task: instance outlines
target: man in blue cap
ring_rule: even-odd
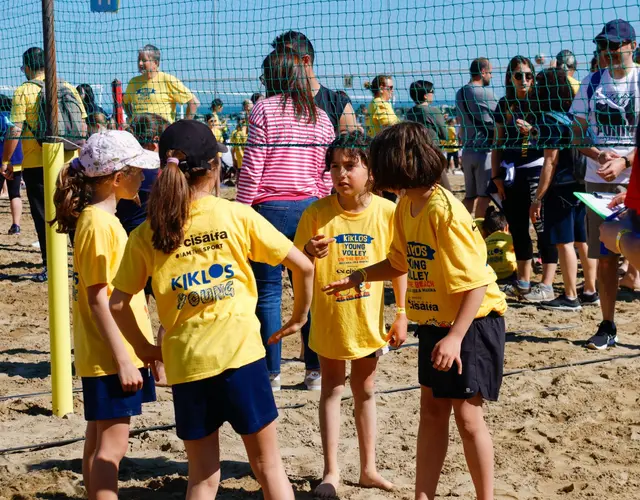
[[[594,72],[584,79],[570,109],[581,125],[582,138],[580,142],[583,146],[593,144],[580,150],[587,157],[586,192],[616,192],[628,183],[636,151],[634,147],[636,127],[640,113],[640,69],[634,63],[634,52],[636,48],[636,34],[632,25],[626,21],[619,19],[607,23],[594,40],[607,68]],[[617,270],[618,255],[600,252],[599,228],[603,221],[596,213],[587,210],[587,224],[589,257],[598,259],[598,293],[592,295],[580,294],[583,305],[600,303],[603,319],[595,335],[587,341],[587,347],[600,350],[615,345],[618,339],[614,318],[616,297],[619,284]],[[640,284],[639,272],[630,266],[629,271],[620,284],[634,288]],[[589,130],[592,135],[591,141],[586,138]]]

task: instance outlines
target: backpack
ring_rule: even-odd
[[[58,104],[58,132],[63,141],[63,146],[65,151],[74,151],[80,149],[85,142],[85,138],[83,131],[85,122],[82,117],[83,111],[83,106],[78,100],[72,90],[65,85],[63,80],[58,80],[57,88]],[[29,82],[40,88],[36,102],[37,121],[33,128],[26,122],[27,126],[37,141],[40,146],[46,141],[46,121],[45,117],[46,101],[46,94],[44,90],[44,82],[40,80],[30,80]]]
[[[579,152],[577,148],[571,146],[571,140],[573,136],[573,125],[575,121],[574,117],[570,113],[552,112],[544,112],[537,122],[536,127],[536,146],[546,148],[561,149],[561,153],[567,151],[562,155],[562,161],[571,164],[562,169],[556,169],[553,181],[553,185],[559,186],[573,184],[577,182],[583,184],[585,178],[587,166],[587,158]],[[591,130],[588,128],[588,135],[591,135]]]

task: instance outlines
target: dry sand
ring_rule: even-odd
[[[640,358],[612,359],[624,355],[640,355],[640,335],[636,332],[640,316],[632,294],[621,294],[617,308],[620,345],[606,352],[587,351],[581,343],[593,333],[600,316],[599,308],[586,308],[580,313],[544,312],[532,306],[510,308],[507,314],[506,372],[499,402],[486,405],[487,420],[494,438],[496,458],[496,499],[640,499],[640,415],[638,408],[640,393]],[[39,252],[30,245],[37,239],[26,206],[22,236],[5,236],[10,223],[7,199],[0,199],[0,270],[2,281],[0,331],[0,445],[2,449],[81,437],[84,431],[81,392],[74,395],[75,413],[61,420],[51,415],[49,395],[7,399],[3,397],[51,390],[46,286],[22,279],[21,274],[38,271]],[[340,453],[343,477],[340,498],[347,500],[412,499],[419,401],[416,339],[409,337],[406,346],[381,358],[378,380],[378,391],[406,390],[378,395],[378,464],[382,473],[399,487],[391,493],[362,489],[354,485],[358,478],[358,455],[352,400],[343,401]],[[283,390],[275,396],[280,410],[278,433],[287,471],[299,499],[309,499],[322,471],[321,446],[317,418],[318,394],[302,391],[303,364],[292,360],[299,351],[299,340],[297,335],[284,341]],[[82,442],[42,450],[0,455],[0,499],[83,499],[81,464]],[[187,466],[183,446],[172,430],[145,432],[130,439],[130,448],[120,470],[121,499],[164,499],[185,497]],[[222,481],[218,499],[254,499],[263,498],[249,468],[241,441],[226,424],[221,431]],[[457,432],[451,432],[450,446],[439,489],[440,497],[474,498]],[[173,411],[169,389],[158,388],[158,402],[146,406],[143,416],[133,419],[133,428],[173,424]],[[585,361],[595,363],[540,371],[533,370]],[[286,307],[290,307],[291,289],[284,290]],[[460,189],[462,177],[453,177],[454,187]],[[392,320],[392,309],[387,309],[387,321]]]

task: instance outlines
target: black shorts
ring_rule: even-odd
[[[469,399],[480,393],[484,400],[497,401],[503,375],[505,340],[505,319],[493,312],[486,317],[474,320],[463,340],[461,348],[462,375],[458,375],[458,368],[455,363],[448,372],[436,370],[431,360],[431,355],[435,345],[449,333],[449,328],[430,326],[419,326],[417,333],[419,340],[419,385],[431,388],[435,398]]]
[[[20,193],[22,178],[22,171],[14,172],[13,179],[9,180],[4,177],[5,176],[0,176],[0,191],[6,181],[7,184],[8,195],[10,200],[21,197],[21,191]]]
[[[543,200],[544,222],[544,232],[548,234],[550,244],[554,245],[572,243],[583,243],[587,242],[586,221],[586,206],[574,196],[573,192],[581,192],[585,190],[578,184],[573,185],[551,187]]]

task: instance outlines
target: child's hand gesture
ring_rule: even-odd
[[[405,342],[407,337],[408,321],[406,314],[397,314],[393,323],[388,333],[386,340],[393,348],[398,348]]]
[[[323,287],[322,290],[328,295],[332,295],[338,292],[346,290],[353,288],[357,290],[360,285],[364,280],[364,276],[361,272],[357,271],[348,276],[348,277],[331,283]]]
[[[118,375],[122,388],[124,392],[135,392],[141,389],[143,385],[143,378],[138,368],[129,360],[129,361],[118,366]]]
[[[329,250],[329,244],[335,241],[335,238],[325,238],[325,236],[320,234],[315,236],[308,241],[304,248],[305,252],[309,255],[316,258],[324,258],[328,256]]]
[[[448,335],[435,345],[431,355],[431,359],[434,368],[440,371],[449,371],[451,368],[454,362],[456,362],[458,367],[458,374],[462,375],[462,364],[460,354],[462,340],[454,336]]]
[[[306,324],[307,320],[307,314],[305,313],[304,317],[298,318],[293,317],[279,330],[270,337],[267,342],[270,345],[280,342],[283,338],[293,334],[299,331]]]

